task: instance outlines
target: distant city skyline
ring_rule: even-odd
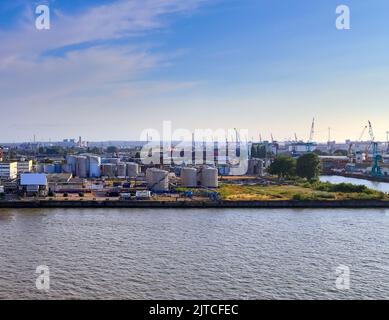
[[[328,141],[328,128],[331,127],[331,140],[342,142],[347,139],[356,140],[369,119],[373,125],[376,140],[386,141],[389,113],[389,46],[387,39],[389,4],[387,0],[360,1],[258,0],[121,0],[48,1],[17,0],[0,2],[0,143],[31,142],[35,133],[37,140],[55,141],[82,136],[87,141],[139,140],[141,132],[147,128],[161,129],[163,120],[171,120],[174,128],[198,129],[239,128],[249,130],[249,138],[271,140],[270,135],[279,141],[290,139],[308,140],[312,118],[316,118],[315,141],[322,142]],[[40,4],[47,4],[51,11],[51,29],[38,31],[35,27],[35,7]],[[336,7],[342,4],[349,6],[351,11],[351,30],[336,30]]]

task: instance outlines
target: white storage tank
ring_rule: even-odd
[[[146,179],[148,186],[149,189],[156,192],[164,192],[169,190],[169,172],[167,171],[154,168],[151,168],[146,170]]]
[[[68,155],[66,158],[66,161],[69,166],[71,170],[69,173],[72,173],[74,175],[76,174],[76,170],[77,156],[72,155]]]
[[[117,166],[117,176],[120,177],[125,178],[126,176],[127,171],[127,167],[125,163],[119,163]]]
[[[203,169],[202,167],[201,178],[201,184],[203,187],[210,188],[217,188],[218,186],[218,171],[216,168],[208,167],[204,167]]]
[[[116,173],[116,165],[112,164],[108,163],[110,164],[103,164],[102,167],[102,175],[108,177],[112,178],[115,177]]]
[[[88,177],[89,169],[89,163],[88,158],[83,156],[79,156],[78,158],[77,156],[76,169],[76,176],[78,176],[80,178],[86,178]]]
[[[134,178],[138,176],[139,172],[139,165],[136,163],[127,163],[127,176],[131,178]]]
[[[181,185],[184,187],[196,187],[197,185],[197,169],[188,167],[185,167],[181,169]]]
[[[101,177],[101,158],[97,156],[89,156],[89,177],[92,178],[97,178]]]

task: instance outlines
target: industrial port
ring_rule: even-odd
[[[177,165],[172,156],[180,144],[174,142],[167,148],[149,149],[150,153],[161,160],[157,163],[145,163],[141,153],[142,148],[148,142],[111,142],[106,146],[102,143],[84,142],[81,137],[77,140],[69,139],[54,143],[36,142],[13,144],[4,144],[0,149],[0,201],[6,202],[19,201],[82,201],[87,202],[124,201],[190,202],[218,202],[228,200],[302,200],[293,193],[289,198],[284,196],[292,190],[306,194],[302,181],[276,177],[271,168],[276,161],[284,156],[297,161],[305,155],[312,154],[320,161],[320,174],[350,177],[385,182],[389,182],[389,142],[376,142],[371,121],[364,126],[360,137],[354,141],[348,140],[343,143],[337,143],[329,139],[327,143],[318,143],[314,142],[315,122],[313,119],[308,141],[299,140],[279,142],[272,137],[271,141],[263,141],[261,137],[258,141],[242,141],[236,129],[235,141],[214,142],[210,145],[193,139],[190,144],[191,156]],[[234,154],[247,153],[247,167],[244,173],[236,174],[230,156]],[[345,200],[350,198],[339,192],[336,196],[328,195],[324,198],[336,200]],[[372,199],[380,199],[385,196],[375,194]],[[242,188],[251,188],[245,193]],[[314,191],[311,195],[317,195],[319,191]],[[243,194],[242,199],[238,197],[239,192]],[[200,153],[200,161],[195,155]],[[276,193],[270,188],[278,188]]]

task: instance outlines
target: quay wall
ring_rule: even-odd
[[[379,200],[350,200],[318,201],[314,200],[310,201],[220,201],[216,202],[206,201],[178,201],[174,202],[170,201],[125,201],[121,200],[103,201],[61,201],[37,200],[35,201],[0,201],[0,208],[165,208],[167,209],[204,208],[389,208],[389,201]]]

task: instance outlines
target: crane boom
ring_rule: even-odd
[[[309,142],[313,142],[314,138],[315,121],[315,118],[313,118],[311,128],[309,139],[308,143]]]
[[[368,121],[369,127],[369,131],[370,137],[372,142],[374,142],[375,138],[372,125],[370,121]]]
[[[362,139],[368,127],[369,126],[364,126],[362,133],[360,135],[358,140],[356,141],[360,142]]]

